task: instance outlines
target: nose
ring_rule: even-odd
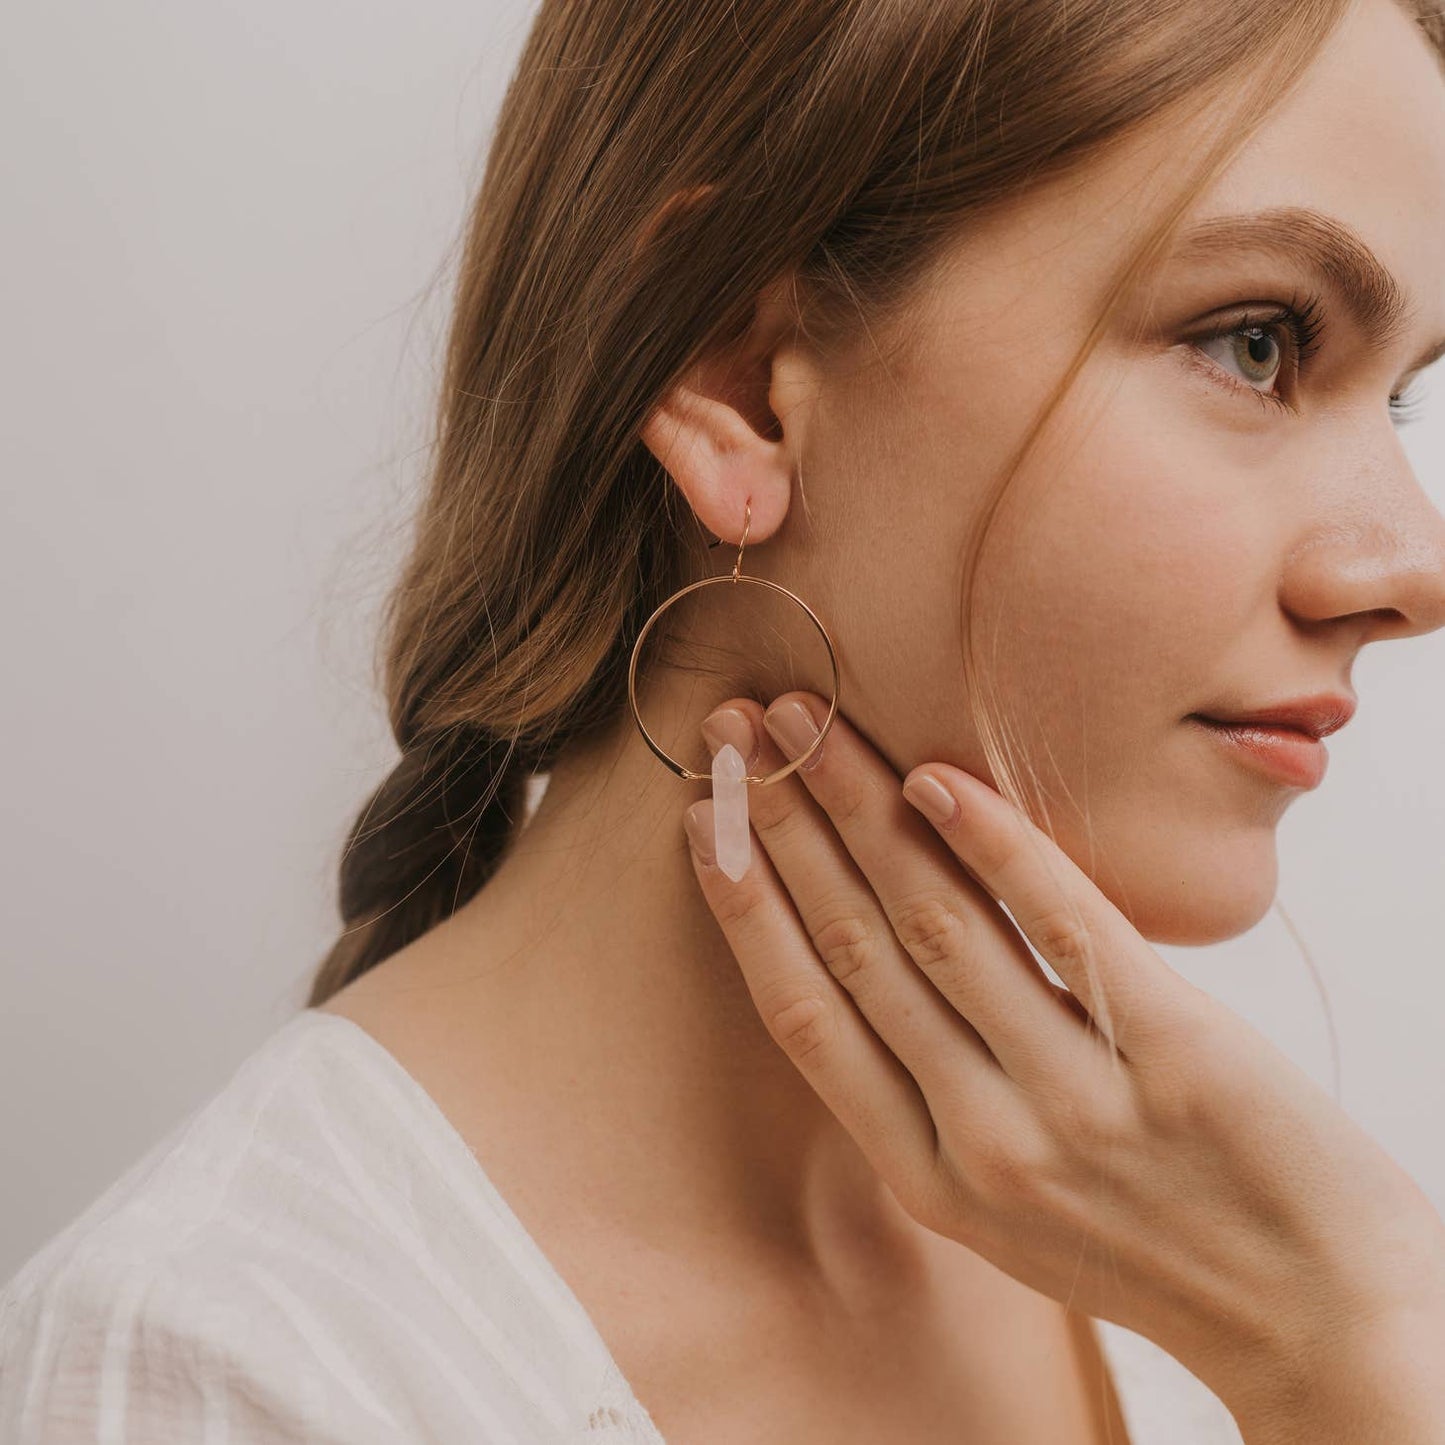
[[[1422,486],[1395,426],[1388,422],[1389,434],[1382,445],[1373,445],[1365,462],[1358,450],[1349,456],[1350,476],[1332,478],[1326,509],[1312,518],[1310,528],[1293,549],[1285,567],[1281,601],[1294,614],[1313,623],[1355,616],[1365,624],[1361,642],[1426,634],[1445,625],[1445,515]]]

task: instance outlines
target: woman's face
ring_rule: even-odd
[[[1237,713],[1320,692],[1351,694],[1351,665],[1366,641],[1423,633],[1445,622],[1445,522],[1412,473],[1387,402],[1445,334],[1445,88],[1434,52],[1392,0],[1371,0],[1350,15],[1303,82],[1186,217],[1181,239],[1208,221],[1226,244],[1173,253],[1146,293],[1131,297],[1024,466],[995,521],[977,576],[983,662],[995,680],[995,698],[1045,791],[1050,828],[1150,939],[1197,944],[1232,936],[1259,920],[1275,894],[1274,824],[1303,789],[1261,774],[1189,714]],[[993,219],[952,252],[881,363],[871,343],[823,377],[779,362],[769,400],[798,438],[808,524],[790,512],[766,568],[820,611],[846,655],[844,711],[902,771],[934,758],[992,777],[968,709],[961,663],[959,560],[995,476],[1076,351],[1140,222],[1178,180],[1191,137],[1169,127]],[[1396,281],[1406,309],[1392,336],[1372,348],[1374,317],[1354,318],[1338,251],[1347,227]],[[1319,334],[1298,372],[1284,308],[1312,297]],[[1250,234],[1224,217],[1303,207],[1316,216]],[[1261,330],[1206,340],[1203,333],[1265,321]]]

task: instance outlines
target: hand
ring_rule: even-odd
[[[948,810],[931,823],[906,800],[897,775],[840,714],[811,762],[775,784],[747,790],[755,842],[750,867],[736,884],[710,863],[711,800],[694,803],[687,818],[696,875],[769,1032],[851,1134],[908,1213],[1044,1294],[1152,1337],[1219,1394],[1241,1422],[1254,1409],[1277,1411],[1287,1389],[1308,1392],[1375,1324],[1407,1316],[1445,1318],[1445,1226],[1420,1188],[1325,1092],[1250,1025],[1173,971],[1083,871],[1041,830],[985,782],[950,764],[927,763],[908,774]],[[814,721],[786,748],[784,730],[763,731],[759,704],[739,698],[713,714],[710,745],[737,745],[751,773],[772,771],[807,747],[827,709],[821,698],[797,692],[775,702],[768,721],[796,700]],[[1035,962],[1029,943],[1066,984],[1060,989]]]

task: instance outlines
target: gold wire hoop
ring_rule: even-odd
[[[827,716],[812,744],[801,754],[776,771],[763,776],[745,775],[743,782],[766,785],[786,777],[810,758],[820,747],[837,713],[840,689],[840,673],[835,647],[827,629],[812,608],[792,591],[769,579],[739,573],[750,526],[750,498],[745,505],[745,522],[736,560],[730,573],[701,579],[678,590],[657,607],[644,624],[633,645],[628,676],[629,704],[636,723],[651,751],[676,775],[688,781],[712,781],[712,772],[700,773],[685,767],[667,754],[648,731],[641,718],[637,704],[635,683],[638,659],[643,642],[658,617],[677,600],[703,587],[718,584],[752,583],[782,594],[802,607],[822,638],[827,649],[833,680],[833,695]]]

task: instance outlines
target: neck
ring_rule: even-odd
[[[805,1266],[855,1251],[858,1242],[907,1238],[913,1227],[848,1133],[767,1033],[740,969],[698,888],[683,834],[681,814],[708,786],[676,777],[649,751],[628,714],[610,736],[568,753],[553,770],[542,800],[487,885],[444,926],[448,1009],[487,1056],[510,1101],[575,1163],[593,1221],[664,1251],[717,1250],[721,1239]]]

